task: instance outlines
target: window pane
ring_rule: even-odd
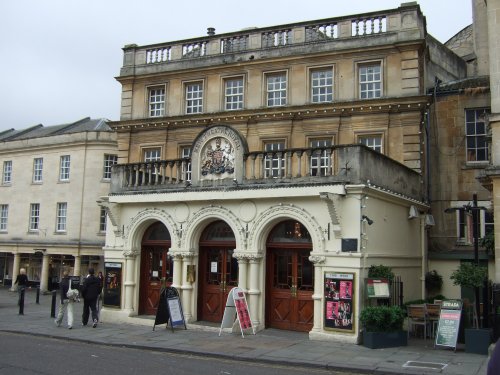
[[[57,206],[57,216],[56,231],[60,232],[61,231],[66,231],[66,227],[67,209],[67,203],[58,203]]]
[[[230,79],[225,81],[225,110],[237,110],[243,108],[243,89],[244,91],[243,82],[243,78],[236,78]]]
[[[106,179],[111,179],[112,167],[113,165],[117,164],[117,155],[105,154],[104,157],[104,163],[103,178]]]
[[[330,69],[320,70],[316,70],[311,73],[311,101],[314,103],[327,102],[331,102],[333,99],[333,72],[331,68]]]
[[[186,114],[203,113],[203,85],[201,81],[197,83],[186,84]]]
[[[36,203],[32,203],[30,206],[30,218],[29,229],[32,230],[38,230],[39,228],[40,208],[40,204]]]
[[[480,109],[474,109],[466,110],[465,115],[466,121],[465,125],[466,137],[466,155],[468,162],[483,162],[488,161],[489,157],[487,137],[487,130],[485,124],[485,118],[489,113],[489,109],[484,108]]]
[[[60,172],[59,179],[62,180],[69,180],[70,172],[70,157],[69,155],[65,155],[60,157]]]
[[[282,106],[287,104],[287,89],[286,74],[275,74],[267,76],[267,106],[271,107],[276,106]]]
[[[149,113],[150,117],[159,117],[164,115],[165,101],[165,87],[155,88],[150,89],[149,94]]]
[[[12,181],[12,161],[4,161],[3,167],[2,182],[4,184],[10,184]]]
[[[0,231],[5,231],[7,230],[8,220],[8,205],[6,204],[1,204],[0,207]]]
[[[359,88],[360,98],[364,99],[369,98],[376,98],[381,97],[381,66],[377,63],[378,64],[363,65],[359,67]]]
[[[43,158],[36,158],[34,159],[33,176],[33,182],[42,182],[43,168]]]

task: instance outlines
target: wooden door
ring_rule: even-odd
[[[172,281],[173,261],[172,263],[168,255],[168,249],[163,247],[147,246],[143,246],[141,255],[141,283],[140,292],[141,297],[140,302],[139,314],[152,315],[156,314],[162,286],[162,280],[165,280],[165,286],[171,285]]]
[[[267,326],[280,329],[300,331],[311,331],[313,325],[314,311],[314,306],[312,296],[314,289],[314,271],[312,263],[309,261],[310,249],[293,249],[273,248],[268,250],[267,271],[268,277],[267,282],[268,294],[266,307],[267,317]]]
[[[199,288],[198,311],[198,320],[213,322],[221,322],[223,315],[226,301],[230,290],[234,287],[238,285],[238,264],[236,259],[232,257],[233,252],[233,248],[218,246],[216,247],[202,247],[200,250],[200,275]]]
[[[164,224],[160,222],[156,222],[147,229],[142,239],[139,296],[139,314],[155,315],[159,301],[159,297],[162,285],[162,280],[165,280],[167,286],[171,284],[173,273],[173,263],[168,255],[168,250],[171,246],[171,241],[170,234]]]

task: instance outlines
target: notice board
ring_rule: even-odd
[[[177,289],[173,287],[165,287],[161,292],[154,324],[153,329],[154,330],[156,325],[163,324],[170,324],[173,332],[175,326],[184,326],[185,329],[187,329],[184,316],[182,307]]]
[[[389,281],[388,279],[376,279],[369,278],[367,281],[367,294],[368,298],[390,298],[390,294]]]
[[[435,346],[451,347],[456,350],[459,329],[462,309],[462,300],[443,300],[441,307],[436,337]]]
[[[105,262],[105,269],[103,299],[103,305],[109,307],[114,307],[121,308],[121,297],[122,275],[122,263]]]
[[[324,295],[325,299],[324,318],[324,325],[326,329],[354,332],[353,320],[354,318],[354,300],[353,296],[355,275],[354,273],[344,273],[326,272],[324,275]]]
[[[255,331],[251,320],[245,294],[243,290],[239,287],[235,287],[229,292],[225,308],[221,325],[219,332],[220,337],[223,328],[232,328],[236,319],[238,320],[242,336],[243,338],[244,336],[243,330],[251,328],[254,335],[255,335]]]

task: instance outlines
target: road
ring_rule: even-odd
[[[301,374],[316,375],[354,375],[359,374],[354,372],[342,372],[303,367],[267,364],[236,361],[200,356],[174,354],[156,351],[133,349],[124,347],[106,346],[76,341],[69,341],[44,337],[10,333],[0,332],[0,375],[57,375],[61,374],[82,375],[94,374],[119,375],[147,374],[178,375],[192,375],[196,374],[211,375],[297,375]]]

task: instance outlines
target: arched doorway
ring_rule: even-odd
[[[306,228],[297,221],[289,220],[280,223],[273,229],[268,238],[267,244],[266,301],[266,327],[298,331],[309,331],[313,328],[314,308],[312,297],[314,289],[314,271],[313,264],[308,260],[312,247],[310,235]]]
[[[168,251],[171,245],[171,239],[170,234],[163,223],[158,222],[151,225],[146,231],[142,239],[141,254],[140,287],[139,314],[154,315],[156,314],[163,278],[167,285],[171,284],[173,272],[173,263],[168,255]]]
[[[232,256],[236,245],[234,233],[227,223],[221,221],[217,221],[210,224],[204,231],[200,239],[198,297],[198,320],[202,321],[217,322],[221,322],[223,315],[225,305],[229,291],[234,287],[238,285],[238,261]]]

